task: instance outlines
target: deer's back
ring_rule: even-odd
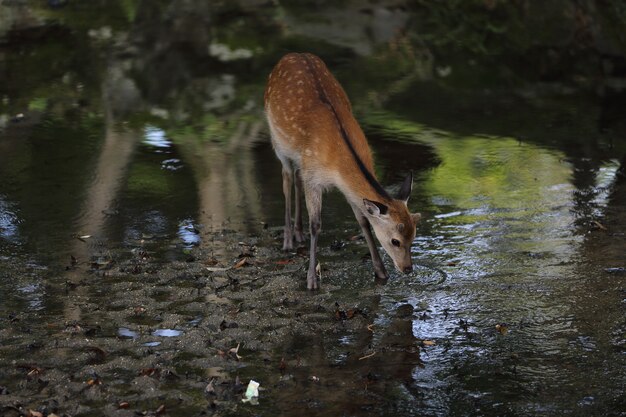
[[[355,167],[357,157],[368,170],[373,170],[372,156],[362,131],[353,116],[349,100],[343,89],[327,68],[321,59],[314,55],[291,53],[282,58],[271,73],[265,93],[265,107],[272,134],[272,140],[277,153],[281,159],[285,157],[306,168],[321,169],[336,171]]]

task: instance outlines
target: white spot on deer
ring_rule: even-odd
[[[297,80],[297,85],[302,85],[305,83],[301,80],[299,80],[298,82]]]
[[[308,148],[306,148],[304,152],[306,156],[311,156],[313,154],[311,150]]]

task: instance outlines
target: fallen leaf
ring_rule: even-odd
[[[166,412],[166,408],[165,404],[161,404],[157,409],[155,412],[156,415],[160,415]]]
[[[508,331],[508,325],[504,323],[499,323],[501,324],[496,324],[495,327],[498,332],[503,335],[506,335]]]
[[[211,379],[211,380],[208,384],[205,389],[205,392],[208,394],[215,394],[214,379]]]
[[[247,257],[242,257],[239,262],[237,262],[233,268],[236,269],[243,267],[250,264]]]
[[[421,340],[420,343],[421,346],[432,346],[436,345],[435,341],[429,340]]]
[[[87,385],[91,387],[94,386],[102,385],[102,383],[100,379],[96,378],[92,378],[87,381]]]
[[[36,411],[28,409],[30,417],[44,417],[43,414],[43,413]]]
[[[235,347],[230,349],[228,353],[236,360],[238,361],[242,359],[242,357],[238,355],[238,351],[240,346],[240,343],[237,343],[239,344]]]
[[[373,352],[370,354],[366,355],[359,358],[357,359],[359,360],[363,360],[371,357],[375,355],[376,353],[377,352]]]
[[[123,401],[119,403],[118,406],[119,409],[128,409],[130,406],[129,402]]]
[[[75,237],[79,240],[83,242],[84,242],[88,239],[91,238],[91,235],[76,235]]]

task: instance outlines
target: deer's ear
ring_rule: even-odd
[[[407,203],[412,189],[413,175],[411,171],[404,180],[402,184],[396,195],[396,199],[401,200]]]
[[[377,217],[385,216],[388,212],[388,208],[385,204],[367,199],[363,199],[364,206],[367,212],[370,216]]]

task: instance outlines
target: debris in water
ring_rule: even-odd
[[[339,240],[335,240],[331,243],[330,248],[333,251],[338,251],[342,249],[346,246],[346,243],[343,241]]]
[[[359,360],[363,360],[371,357],[375,355],[376,353],[375,351],[367,355],[363,356],[357,359]]]
[[[240,343],[238,343],[236,347],[230,349],[228,352],[231,357],[238,361],[242,359],[242,357],[238,355],[238,351],[240,346]]]
[[[242,257],[233,267],[234,269],[238,269],[245,266],[249,265],[253,265],[249,262],[247,257]]]
[[[606,231],[607,231],[607,228],[599,222],[595,220],[594,219],[591,223],[596,227],[601,230]]]
[[[499,323],[501,324],[496,324],[495,327],[498,332],[503,335],[506,335],[508,332],[508,325],[505,323]]]
[[[242,402],[246,403],[249,402],[254,405],[258,403],[255,401],[258,397],[259,393],[258,394],[259,383],[253,380],[250,380],[243,398]]]
[[[626,267],[613,267],[611,268],[605,268],[604,271],[611,274],[625,274],[626,272]]]
[[[90,379],[86,382],[88,387],[92,387],[102,385],[102,381],[99,378],[95,377],[97,378],[92,378]]]
[[[224,272],[229,270],[233,268],[231,267],[206,267],[207,271],[212,272]]]
[[[339,321],[343,321],[352,319],[353,318],[358,314],[362,315],[364,317],[366,316],[364,312],[360,309],[356,309],[340,310],[339,308],[339,304],[335,302],[336,309],[334,315],[335,320]],[[373,331],[369,328],[368,326],[368,330]]]
[[[208,384],[205,389],[205,391],[207,394],[211,394],[215,395],[214,378],[212,378],[210,382]]]
[[[432,346],[436,345],[435,341],[429,340],[421,340],[420,339],[419,344],[421,347]]]

